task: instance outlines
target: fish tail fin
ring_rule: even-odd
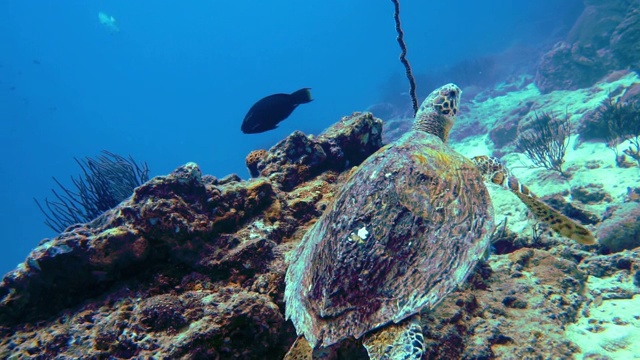
[[[291,94],[294,100],[295,104],[302,104],[311,102],[313,100],[311,96],[310,88],[303,88],[299,90],[292,93]]]
[[[520,183],[498,159],[486,156],[477,156],[471,159],[480,171],[486,181],[499,185],[513,192],[528,208],[538,220],[548,224],[553,231],[565,237],[572,239],[581,244],[588,245],[592,245],[596,243],[594,235],[586,228],[570,219],[537,198],[524,184]]]

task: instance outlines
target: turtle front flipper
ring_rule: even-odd
[[[565,216],[540,200],[524,185],[520,183],[500,161],[494,157],[484,156],[477,156],[471,159],[476,165],[485,180],[501,186],[511,191],[525,204],[538,220],[548,224],[553,231],[564,237],[572,239],[581,244],[588,245],[592,245],[596,243],[594,235],[586,228]]]
[[[416,314],[397,324],[388,324],[366,335],[363,340],[363,344],[372,360],[379,360],[383,359],[392,360],[420,360],[424,352],[424,339],[420,322],[420,316]]]

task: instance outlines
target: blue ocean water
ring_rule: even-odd
[[[25,1],[1,0],[0,5],[0,143],[2,147],[0,187],[0,247],[0,275],[14,268],[42,238],[57,235],[43,224],[43,217],[32,199],[51,197],[52,175],[66,184],[80,172],[73,158],[98,155],[102,149],[148,162],[152,176],[164,174],[189,161],[197,162],[204,173],[222,176],[234,172],[247,179],[244,158],[253,149],[268,148],[295,130],[316,134],[345,115],[364,110],[390,91],[389,78],[403,78],[393,20],[393,3],[387,0],[263,1],[78,1]],[[582,9],[581,0],[412,1],[401,2],[403,26],[414,72],[434,71],[466,59],[472,59],[520,45],[549,42],[566,32]],[[277,130],[257,135],[243,135],[239,126],[248,108],[259,98],[273,93],[291,92],[303,87],[312,87],[314,102],[300,106]],[[119,32],[101,23],[98,13],[113,17]]]

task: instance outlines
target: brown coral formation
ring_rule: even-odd
[[[252,176],[259,175],[268,178],[282,187],[286,191],[292,190],[299,184],[325,171],[342,171],[361,162],[369,155],[382,146],[381,136],[382,130],[382,121],[376,118],[370,113],[355,113],[351,116],[345,117],[317,137],[308,136],[297,130],[270,149],[266,155],[262,155],[252,167]]]
[[[264,158],[268,154],[266,150],[262,149],[258,149],[251,152],[247,155],[245,163],[248,170],[252,178],[253,177],[258,177],[259,173],[257,169],[257,166],[260,160]]]

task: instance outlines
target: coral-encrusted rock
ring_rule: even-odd
[[[146,299],[139,305],[141,318],[140,323],[147,326],[153,331],[161,331],[169,329],[179,330],[186,325],[186,321],[184,315],[185,307],[177,296],[169,294],[162,294]]]
[[[583,45],[576,43],[572,45],[565,42],[560,42],[555,45],[553,49],[547,53],[541,58],[537,71],[535,79],[535,83],[539,90],[544,94],[557,90],[572,90],[590,86],[607,73],[608,69],[617,68],[613,64],[614,61],[609,53],[598,52],[590,45]]]
[[[169,261],[189,262],[212,237],[222,232],[233,232],[246,219],[259,213],[272,203],[274,196],[272,186],[265,178],[240,184],[235,183],[225,186],[206,186],[202,181],[200,171],[196,164],[190,163],[178,169],[168,176],[154,178],[136,190],[131,198],[86,225],[79,225],[34,249],[23,265],[6,275],[0,284],[0,322],[10,322],[44,315],[73,305],[84,299],[100,293],[116,281],[129,277],[154,263]]]
[[[259,177],[259,172],[257,167],[259,162],[268,154],[266,150],[262,149],[258,149],[260,150],[255,150],[249,153],[246,158],[246,165],[251,177]]]
[[[570,358],[576,351],[576,346],[564,338],[563,326],[575,321],[580,306],[584,299],[582,295],[585,277],[571,261],[556,258],[546,251],[523,249],[509,255],[497,256],[490,261],[492,271],[484,272],[483,282],[489,285],[488,289],[468,289],[455,292],[432,312],[423,317],[423,329],[429,359],[557,358]]]
[[[281,141],[269,150],[267,155],[258,162],[256,168],[261,176],[269,177],[275,182],[281,185],[285,191],[291,190],[301,183],[316,175],[324,169],[327,156],[322,147],[311,138],[299,131],[296,131]]]
[[[640,269],[640,248],[630,251],[626,250],[621,252],[605,255],[594,256],[581,262],[579,268],[589,274],[600,278],[610,276],[621,270],[625,270],[639,275]],[[635,285],[640,287],[640,282]]]
[[[598,237],[600,244],[613,252],[618,252],[626,249],[630,250],[640,246],[640,203],[633,202],[623,204],[613,212],[612,216],[601,223],[598,228]]]
[[[572,44],[578,42],[585,44],[591,44],[598,49],[605,47],[609,45],[609,40],[616,27],[622,21],[629,6],[629,2],[624,0],[584,0],[585,4],[584,10],[574,24],[567,37],[567,41]]]
[[[585,0],[585,8],[568,35],[566,40],[555,45],[553,49],[546,53],[540,61],[537,72],[535,82],[542,93],[548,93],[555,90],[568,90],[589,87],[609,72],[637,66],[640,61],[640,25],[639,21],[640,13],[638,9],[640,3],[636,0],[631,1],[617,0]]]
[[[382,146],[382,121],[376,118],[370,113],[355,113],[351,116],[344,117],[337,123],[326,130],[316,138],[311,137],[297,131],[275,145],[266,153],[250,153],[252,162],[250,170],[252,176],[258,175],[269,178],[280,185],[284,191],[290,191],[300,184],[324,171],[330,170],[343,171],[348,167],[357,165]],[[254,157],[258,159],[254,163]],[[249,166],[249,158],[246,162]]]
[[[73,314],[66,315],[63,321],[50,323],[43,331],[26,331],[19,336],[13,336],[9,345],[3,340],[0,357],[7,358],[11,355],[17,357],[50,359],[64,354],[63,358],[86,358],[90,354],[94,358],[155,358],[176,359],[181,358],[198,359],[281,359],[289,339],[286,325],[279,309],[267,295],[232,287],[215,290],[186,291],[179,295],[161,295],[142,300],[133,292],[119,293],[117,297],[96,300],[94,306],[88,306]]]
[[[624,94],[620,100],[621,101],[625,103],[636,103],[640,102],[640,84],[636,83],[630,86],[631,87],[626,88]]]
[[[629,65],[633,68],[637,68],[640,64],[640,9],[637,7],[640,6],[640,2],[636,0],[635,2],[635,6],[631,6],[624,19],[615,29],[610,39],[611,48],[618,57],[622,59],[624,63]]]
[[[328,169],[341,171],[348,167],[359,165],[366,158],[382,146],[382,121],[376,118],[370,113],[355,113],[350,116],[344,117],[341,120],[318,136],[317,141],[322,147],[328,156]]]
[[[582,186],[571,189],[571,194],[572,198],[581,202],[584,204],[595,204],[599,203],[603,201],[610,202],[612,201],[611,196],[603,190],[603,186],[600,184],[594,184],[587,186]]]
[[[487,128],[485,124],[479,121],[474,119],[474,120],[462,122],[457,122],[456,127],[453,128],[450,136],[450,140],[455,141],[461,141],[466,138],[473,136],[487,133]]]
[[[497,148],[500,148],[515,140],[517,136],[518,132],[518,120],[514,118],[508,117],[497,121],[495,126],[489,133],[490,138]]]

